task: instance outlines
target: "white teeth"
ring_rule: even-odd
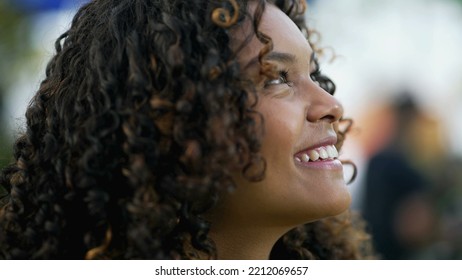
[[[318,160],[320,156],[318,152],[314,150],[312,150],[309,152],[309,156],[312,161],[314,161]]]
[[[321,159],[327,159],[329,156],[325,148],[324,147],[320,147],[322,148],[319,148],[319,155]]]
[[[312,162],[316,161],[320,159],[322,160],[329,159],[333,159],[338,157],[339,155],[337,150],[335,146],[334,145],[330,145],[328,146],[320,147],[315,150],[311,150],[303,153],[298,156],[295,157],[296,161],[301,162],[307,162],[312,161]]]
[[[326,150],[328,155],[330,158],[334,158],[338,156],[338,153],[335,147],[333,146],[327,146]]]
[[[337,158],[339,157],[339,154],[337,149],[334,145],[333,147],[332,145],[334,153],[334,157]]]

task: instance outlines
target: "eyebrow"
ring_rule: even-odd
[[[316,53],[313,51],[310,57],[310,68],[313,63],[314,63],[314,65],[315,71],[319,71],[319,63]]]
[[[271,52],[264,56],[264,60],[268,60],[280,62],[288,64],[294,64],[297,59],[295,55],[290,53],[276,52]],[[249,63],[243,68],[245,69],[253,65],[254,64],[259,62],[259,59],[260,58],[256,57],[249,61]],[[317,62],[316,53],[312,51],[310,58],[310,64],[313,62]]]
[[[288,53],[276,52],[270,52],[263,57],[264,60],[268,60],[286,63],[287,64],[291,64],[295,62],[296,60],[296,56],[292,54]],[[255,64],[259,62],[259,57],[257,56],[250,60],[246,66],[243,68],[245,69],[250,67]]]
[[[289,64],[294,63],[296,60],[296,56],[292,54],[288,53],[274,52],[270,52],[272,53],[268,53],[264,58],[267,60],[269,60],[281,62]]]
[[[314,50],[311,54],[310,59],[310,64],[314,62],[317,63],[318,63],[318,61],[317,56],[315,51]]]

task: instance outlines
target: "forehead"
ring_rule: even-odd
[[[260,26],[260,30],[266,34],[267,34],[273,39],[275,51],[277,47],[283,47],[283,45],[288,45],[292,47],[310,48],[307,40],[301,32],[293,21],[283,12],[272,4],[267,5],[265,12],[264,12]]]
[[[262,16],[258,30],[264,34],[270,37],[273,43],[273,51],[278,52],[294,54],[298,59],[305,58],[309,59],[312,53],[312,50],[306,38],[291,19],[283,12],[275,6],[268,3]],[[264,44],[253,34],[253,30],[251,26],[251,22],[248,20],[231,32],[233,37],[232,48],[236,49],[242,47],[238,54],[239,61],[244,63],[255,58],[264,46]],[[251,15],[254,13],[256,5],[253,1],[248,8]],[[248,36],[251,36],[251,40],[246,43],[242,46]]]

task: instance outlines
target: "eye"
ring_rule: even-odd
[[[310,77],[314,83],[315,82],[318,86],[321,86],[321,83],[320,78],[322,78],[322,75],[319,68],[315,68],[317,69],[312,73],[311,72]]]
[[[270,81],[265,82],[265,87],[276,85],[286,84],[290,86],[291,84],[288,80],[288,71],[279,71],[278,76],[276,79],[268,80]]]
[[[329,78],[321,73],[320,69],[317,67],[314,72],[310,74],[310,77],[313,81],[315,83],[320,87],[332,95],[334,95],[336,89],[335,85],[330,78]]]

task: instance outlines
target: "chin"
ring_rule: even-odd
[[[317,217],[320,219],[327,217],[335,216],[340,214],[344,212],[349,209],[352,200],[351,195],[343,181],[342,184],[336,185],[332,185],[330,190],[336,190],[324,194],[324,199],[319,201],[318,208],[318,213]]]
[[[345,190],[345,193],[342,194],[331,203],[331,206],[326,216],[326,217],[339,215],[349,209],[352,200],[351,196],[349,192]]]
[[[349,193],[345,191],[345,193],[328,201],[322,201],[323,204],[317,206],[317,209],[312,208],[310,209],[305,209],[304,213],[305,215],[302,214],[296,219],[294,224],[304,224],[314,222],[326,218],[339,215],[343,213],[349,209],[351,202],[351,197]]]

